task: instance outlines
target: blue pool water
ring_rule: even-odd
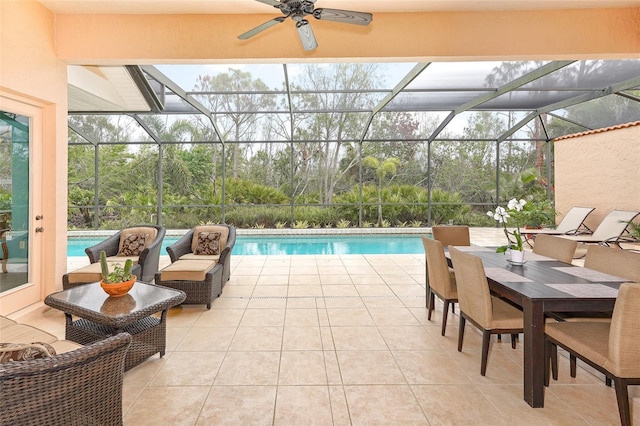
[[[237,236],[236,243],[233,250],[233,254],[246,255],[272,255],[327,254],[416,254],[424,252],[420,235],[344,235],[318,236],[242,236]],[[68,256],[86,256],[84,249],[103,240],[105,238],[83,238],[69,237],[68,242]],[[177,241],[178,237],[165,237],[160,255],[167,255],[166,246],[170,245]]]

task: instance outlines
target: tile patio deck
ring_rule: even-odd
[[[433,321],[427,321],[425,301],[424,254],[410,255],[286,256],[232,256],[232,277],[208,312],[203,305],[176,307],[169,312],[167,354],[162,360],[156,355],[125,374],[124,399],[125,425],[251,425],[365,424],[486,425],[619,425],[615,394],[595,373],[579,368],[577,379],[570,379],[568,360],[560,356],[560,380],[547,389],[544,409],[532,409],[522,399],[522,344],[512,351],[508,336],[500,343],[493,340],[486,377],[479,376],[481,336],[474,327],[467,327],[463,353],[456,352],[458,316],[450,316],[446,338],[440,335],[441,304],[437,308]],[[19,319],[64,337],[64,314],[44,307]],[[472,243],[493,246],[500,240],[500,231],[472,229]],[[640,424],[640,389],[631,387],[635,422]]]

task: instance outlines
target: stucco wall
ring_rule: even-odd
[[[554,142],[555,146],[555,196],[557,209],[561,214],[573,206],[595,207],[595,211],[587,218],[586,224],[592,229],[599,224],[603,217],[611,210],[640,210],[640,122],[632,126],[562,138]]]
[[[42,300],[45,295],[61,287],[61,276],[66,270],[66,257],[58,253],[66,253],[67,135],[67,83],[66,64],[57,58],[55,47],[55,16],[36,1],[2,1],[0,3],[0,109],[11,111],[35,111],[39,114],[38,123],[39,130],[31,133],[32,158],[39,158],[38,166],[31,169],[32,184],[37,181],[38,192],[30,213],[32,221],[36,214],[44,215],[44,219],[36,225],[45,228],[43,233],[31,233],[30,238],[38,239],[43,251],[37,266],[40,276],[37,300]],[[7,296],[0,299],[0,311],[7,313],[13,310]]]
[[[411,13],[376,13],[371,24],[367,26],[348,25],[325,21],[312,23],[320,46],[312,52],[303,52],[292,22],[285,22],[248,41],[237,40],[237,35],[271,19],[274,15],[61,15],[56,18],[56,36],[59,57],[71,63],[85,64],[89,61],[96,64],[133,63],[184,62],[188,60],[211,62],[221,61],[284,60],[338,60],[342,58],[368,60],[488,60],[525,59],[614,58],[637,57],[640,53],[640,8],[608,9],[538,10]]]

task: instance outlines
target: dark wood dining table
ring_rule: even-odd
[[[478,256],[482,259],[490,290],[494,294],[510,301],[523,309],[524,319],[524,399],[532,408],[544,407],[544,335],[545,317],[552,312],[612,312],[620,284],[629,281],[592,270],[567,264],[529,252],[525,253],[525,265],[513,265],[507,261],[508,257],[503,254],[496,253],[494,248],[471,246],[457,248]],[[446,258],[451,262],[448,253]]]

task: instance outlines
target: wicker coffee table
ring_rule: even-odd
[[[160,353],[160,357],[164,356],[166,345],[166,314],[168,309],[185,301],[186,294],[182,291],[140,282],[136,282],[128,294],[117,298],[108,296],[102,289],[99,283],[91,283],[48,295],[44,303],[65,313],[66,321],[65,335],[66,339],[85,345],[98,341],[121,332],[126,332],[132,335],[133,339],[125,360],[125,370],[132,368],[156,353]]]

